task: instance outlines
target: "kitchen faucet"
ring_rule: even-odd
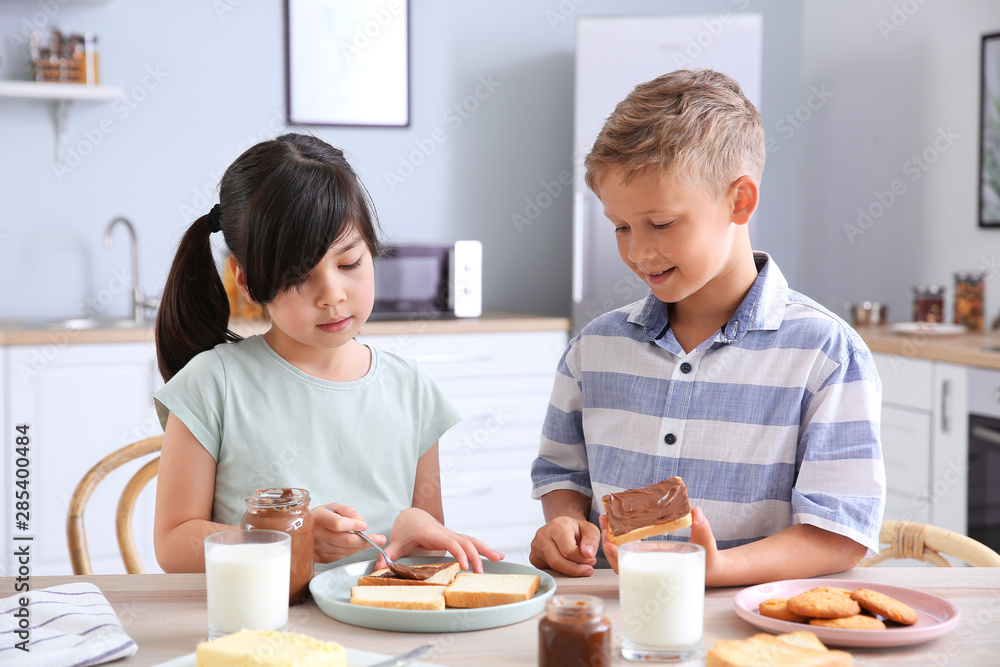
[[[117,217],[110,222],[105,230],[104,241],[104,246],[110,248],[112,244],[112,232],[116,225],[120,223],[126,227],[130,236],[132,280],[132,296],[131,317],[136,325],[145,325],[145,316],[144,307],[149,306],[155,306],[155,302],[148,302],[144,297],[139,280],[138,247],[136,231],[132,223],[124,217]]]

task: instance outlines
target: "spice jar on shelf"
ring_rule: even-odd
[[[245,498],[247,509],[241,520],[241,529],[277,530],[291,535],[291,556],[289,602],[295,604],[304,598],[314,571],[314,520],[309,509],[310,495],[307,490],[298,488],[268,488],[248,493]]]
[[[960,272],[955,274],[954,322],[965,326],[972,331],[982,331],[984,327],[983,312],[984,290],[984,277],[982,273],[970,272]]]
[[[539,623],[539,644],[538,667],[574,667],[581,665],[604,667],[611,665],[611,650],[612,642],[610,621],[604,616],[604,601],[596,596],[563,594],[553,596],[547,603],[545,614]]]
[[[944,289],[940,286],[936,285],[922,286],[913,287],[914,294],[913,307],[913,322],[930,322],[939,323],[944,322]]]

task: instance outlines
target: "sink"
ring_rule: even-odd
[[[126,318],[70,318],[66,319],[42,320],[0,320],[0,329],[7,330],[77,330],[100,329],[118,329],[135,328],[143,325],[137,325],[134,320]]]

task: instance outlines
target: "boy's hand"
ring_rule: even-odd
[[[700,507],[693,507],[692,512],[692,519],[691,534],[689,542],[698,544],[705,549],[705,574],[706,586],[710,587],[719,585],[718,581],[722,580],[723,576],[725,558],[722,552],[718,550],[717,544],[708,521]]]
[[[601,536],[600,530],[586,519],[563,516],[558,516],[540,528],[532,541],[529,559],[532,565],[538,568],[548,568],[572,576],[589,576],[593,574],[593,567],[596,563],[596,555]]]
[[[353,530],[367,530],[367,523],[359,513],[351,507],[334,503],[313,508],[315,545],[314,552],[315,561],[319,563],[329,563],[352,555],[371,546],[360,537],[349,532]],[[369,535],[377,544],[384,545],[386,541],[385,536],[378,534]]]
[[[724,559],[723,555],[717,548],[717,544],[708,521],[700,507],[694,507],[692,511],[692,519],[691,534],[689,542],[698,544],[705,549],[706,581],[706,586],[717,585],[712,582],[720,578]],[[618,547],[610,541],[608,534],[609,526],[606,515],[601,515],[599,519],[601,526],[604,553],[613,570],[618,574]]]
[[[454,556],[462,569],[480,573],[484,572],[480,555],[494,562],[504,559],[504,555],[494,550],[477,538],[455,532],[447,528],[426,511],[416,508],[409,508],[400,513],[394,523],[391,534],[390,546],[385,549],[389,557],[393,559],[407,555],[414,549],[437,550],[446,550]],[[375,569],[384,565],[384,561],[380,556]]]
[[[604,554],[614,572],[618,574],[618,545],[611,542],[609,535],[609,522],[606,515],[602,514],[599,517]]]

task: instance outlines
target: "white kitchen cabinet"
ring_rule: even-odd
[[[532,537],[544,521],[540,502],[531,498],[530,468],[537,451],[557,363],[567,343],[566,331],[507,332],[365,336],[358,339],[416,360],[431,373],[462,415],[462,421],[440,438],[440,459],[445,521],[451,529],[478,537],[505,554],[508,561],[526,563]]]
[[[160,384],[152,344],[143,342],[67,344],[54,337],[52,344],[7,346],[2,348],[5,444],[4,473],[0,486],[3,490],[5,545],[12,545],[13,535],[33,534],[31,575],[72,574],[65,529],[69,497],[84,474],[105,455],[127,444],[161,432],[154,411],[151,395]],[[146,461],[141,459],[112,472],[92,495],[85,511],[85,527],[93,570],[99,574],[124,572],[115,534],[115,514],[118,497],[128,478]],[[30,436],[30,531],[16,530],[10,504],[14,489],[14,448],[17,424],[28,424]],[[152,526],[155,480],[147,486],[136,505],[133,527],[139,553],[147,572],[159,572],[152,547]],[[8,556],[4,563],[5,575],[14,574],[15,565]]]
[[[876,352],[874,357],[883,385],[882,418],[882,439],[886,470],[887,494],[886,519],[924,522],[965,534],[967,526],[967,474],[968,470],[967,407],[968,368],[964,366]]]

